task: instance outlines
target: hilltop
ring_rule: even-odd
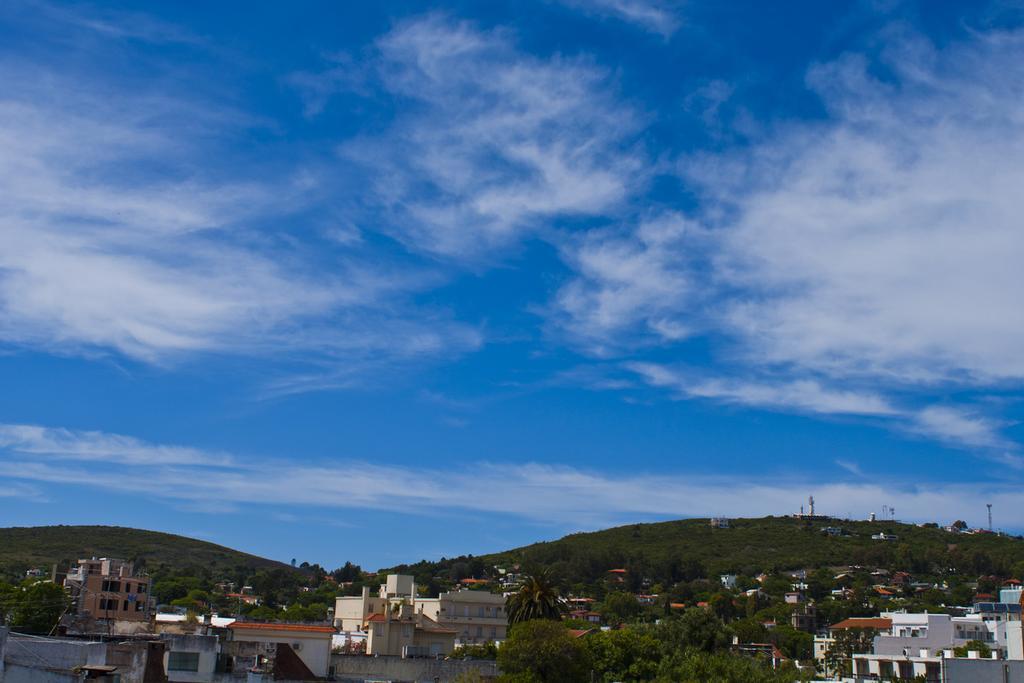
[[[892,521],[853,521],[838,519],[807,521],[787,516],[731,520],[730,529],[711,528],[708,519],[692,519],[627,525],[594,532],[571,534],[555,541],[543,542],[474,558],[463,557],[396,567],[419,575],[462,574],[492,567],[531,563],[552,567],[565,584],[588,584],[600,581],[610,568],[623,568],[666,585],[703,576],[714,577],[721,573],[755,574],[765,572],[851,565],[887,567],[934,574],[953,567],[966,574],[998,573],[1005,576],[1024,574],[1024,543],[1017,537],[985,533],[971,534],[951,533],[935,525],[920,526]],[[821,530],[825,527],[839,527],[845,532],[843,536],[831,536]],[[883,533],[896,535],[895,541],[872,540],[872,535]]]
[[[212,543],[173,534],[115,526],[62,526],[53,526],[0,528],[0,576],[23,576],[25,570],[32,568],[48,568],[57,562],[63,570],[80,557],[116,557],[132,560],[149,570],[184,571],[192,567],[203,567],[215,572],[235,573],[239,571],[250,573],[262,569],[292,569],[289,565],[238,551]]]

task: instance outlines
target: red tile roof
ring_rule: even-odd
[[[271,630],[322,633],[333,633],[337,630],[333,626],[314,625],[273,623],[251,622],[241,622],[235,621],[227,625],[229,629],[238,630]]]
[[[882,630],[889,629],[892,624],[892,620],[888,618],[880,618],[870,617],[866,618],[852,617],[839,622],[829,627],[830,630],[858,629],[871,629]]]
[[[627,573],[627,570],[623,568],[619,568],[615,569],[612,569],[608,570],[608,573],[623,574]]]

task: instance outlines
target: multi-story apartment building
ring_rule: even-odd
[[[439,594],[438,598],[420,600],[424,613],[444,627],[456,631],[457,641],[460,645],[481,644],[488,641],[501,641],[505,639],[508,626],[507,615],[505,611],[505,599],[502,595],[478,590],[463,590]]]
[[[153,610],[150,577],[135,574],[133,563],[111,558],[79,559],[78,566],[69,571],[64,582],[73,600],[78,614],[100,619],[135,621],[144,621],[149,619]]]
[[[480,590],[465,590],[443,593],[435,598],[419,597],[413,577],[404,575],[389,575],[376,596],[371,596],[368,588],[364,588],[362,596],[336,598],[335,623],[344,632],[368,632],[371,622],[377,631],[386,631],[384,625],[405,620],[412,626],[403,630],[411,634],[418,628],[427,634],[428,630],[436,634],[448,632],[455,634],[453,644],[478,644],[490,641],[500,641],[505,639],[508,625],[504,596]]]

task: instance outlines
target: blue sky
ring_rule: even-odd
[[[74,523],[120,524],[184,533],[279,559],[369,566],[497,550],[584,529],[685,516],[786,514],[814,493],[821,511],[861,518],[890,505],[905,520],[983,523],[987,501],[1000,528],[1023,530],[1021,397],[1024,374],[1024,196],[1024,11],[1010,3],[898,2],[685,3],[631,0],[416,3],[53,3],[16,0],[0,5],[0,524]]]

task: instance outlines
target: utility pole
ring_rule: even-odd
[[[988,502],[987,506],[988,512],[988,528],[990,532],[993,530],[992,519],[992,504]]]

